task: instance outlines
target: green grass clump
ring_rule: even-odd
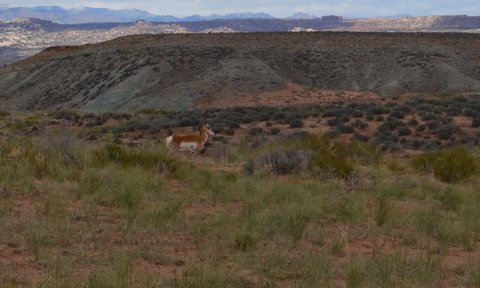
[[[436,197],[440,202],[441,203],[443,208],[449,210],[458,211],[463,201],[463,199],[461,195],[457,191],[450,188],[436,195]]]
[[[364,264],[364,274],[367,279],[364,280],[371,285],[364,285],[367,287],[427,287],[434,283],[439,274],[439,262],[430,256],[418,255],[414,257],[396,253],[389,255],[378,253],[379,254],[374,254],[372,258]],[[402,282],[402,286],[398,284]]]
[[[348,177],[354,170],[356,165],[370,163],[379,161],[381,157],[380,151],[377,149],[355,141],[349,143],[333,140],[325,135],[308,135],[299,141],[297,145],[304,148],[311,150],[315,153],[310,167],[314,170],[326,170],[331,172],[340,177]]]
[[[0,111],[0,119],[2,119],[6,117],[10,116],[10,112],[6,111]]]
[[[467,272],[466,278],[466,282],[464,286],[465,287],[480,287],[480,267],[478,267],[478,265],[473,264],[471,269]]]
[[[164,172],[175,172],[178,167],[177,161],[164,150],[152,151],[144,150],[140,151],[128,150],[114,144],[107,144],[104,148],[93,152],[92,161],[96,164],[105,164],[109,162],[114,162],[125,167],[140,167],[146,169],[152,169]]]
[[[253,249],[257,244],[258,243],[258,239],[253,233],[249,232],[240,232],[235,235],[235,240],[234,238],[235,246],[236,248],[242,251],[246,251],[250,249]]]
[[[278,224],[281,231],[291,237],[292,241],[297,241],[301,239],[306,228],[312,217],[307,212],[300,209],[291,208],[284,212],[278,219]]]
[[[113,260],[112,266],[96,270],[89,275],[86,285],[86,287],[96,287],[94,288],[101,287],[99,288],[116,287],[123,288],[132,287],[132,271],[131,267],[132,265],[130,257],[126,255],[117,255]]]
[[[165,115],[169,114],[169,111],[162,109],[149,108],[145,108],[140,110],[136,113],[138,114],[151,115],[155,115],[160,114]]]
[[[364,203],[359,198],[353,199],[347,197],[343,197],[338,204],[335,211],[336,216],[342,221],[347,222],[359,222],[362,218],[364,214]]]
[[[355,257],[352,257],[347,265],[346,274],[347,277],[346,282],[346,287],[348,288],[361,287],[361,286],[364,281],[364,266],[362,262]]]
[[[379,227],[384,225],[388,219],[391,213],[392,206],[392,202],[391,201],[388,197],[388,195],[381,194],[377,199],[374,212],[374,218],[375,222]]]
[[[22,120],[16,120],[12,122],[7,123],[6,127],[8,128],[12,128],[14,130],[23,130],[29,128],[38,124],[39,122],[37,118],[32,116]]]
[[[203,265],[205,266],[192,268],[185,272],[182,278],[175,281],[174,287],[183,288],[231,288],[236,287],[240,288],[245,287],[251,287],[250,283],[246,280],[236,275],[231,271],[217,266],[209,265]]]
[[[449,149],[442,149],[437,151],[429,152],[413,157],[411,164],[417,171],[428,172],[433,172],[436,178],[446,182],[457,182],[468,179],[477,174],[478,174],[479,170],[477,159],[472,155],[463,147],[457,147]]]
[[[252,160],[245,165],[244,170],[248,175],[252,175],[257,167],[270,168],[273,174],[296,174],[307,170],[313,174],[317,174],[321,172],[328,172],[333,174],[338,177],[347,177],[352,174],[358,164],[364,165],[369,164],[378,163],[382,156],[380,150],[374,147],[356,141],[348,142],[344,142],[332,139],[325,135],[320,135],[308,134],[299,139],[293,140],[287,140],[272,147],[267,145],[268,149],[261,154],[257,161]]]
[[[62,111],[54,111],[49,113],[48,116],[53,117],[51,118],[56,119],[60,120],[62,119],[69,120],[75,120],[80,119],[80,114],[74,111],[64,110],[60,110]]]
[[[156,228],[161,229],[165,227],[169,222],[175,219],[181,215],[182,207],[183,209],[182,203],[178,202],[171,203],[167,203],[166,207],[161,208],[157,208],[152,211],[146,213],[142,219],[140,224],[150,225]]]

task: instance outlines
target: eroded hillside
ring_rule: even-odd
[[[148,35],[124,37],[111,41],[93,45],[74,47],[51,48],[33,57],[0,70],[0,106],[4,109],[23,110],[72,109],[88,111],[129,111],[148,107],[177,110],[189,109],[197,102],[203,99],[226,99],[234,103],[237,99],[259,95],[266,92],[285,91],[289,82],[315,90],[319,89],[374,92],[382,96],[391,96],[409,93],[473,92],[480,90],[480,35],[473,34],[369,33],[350,33],[320,32],[312,33],[189,34],[175,35]]]

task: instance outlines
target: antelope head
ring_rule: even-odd
[[[208,124],[204,124],[201,129],[201,131],[206,133],[212,136],[216,135],[215,134],[211,129],[210,125]]]

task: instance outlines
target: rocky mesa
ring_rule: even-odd
[[[480,34],[444,33],[362,33],[340,32],[300,32],[295,33],[178,34],[129,36],[93,45],[49,48],[30,58],[0,69],[0,108],[12,110],[34,110],[69,109],[98,112],[105,111],[132,111],[148,107],[173,110],[191,109],[196,101],[220,98],[234,103],[236,99],[258,95],[262,93],[283,91],[289,82],[313,89],[372,92],[385,97],[413,93],[478,92],[480,87]]]

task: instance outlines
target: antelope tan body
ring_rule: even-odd
[[[211,130],[209,125],[203,125],[198,134],[174,135],[170,136],[165,139],[167,147],[177,150],[185,150],[193,152],[193,153],[201,151],[204,147],[204,146],[208,139],[208,135],[215,135]]]

